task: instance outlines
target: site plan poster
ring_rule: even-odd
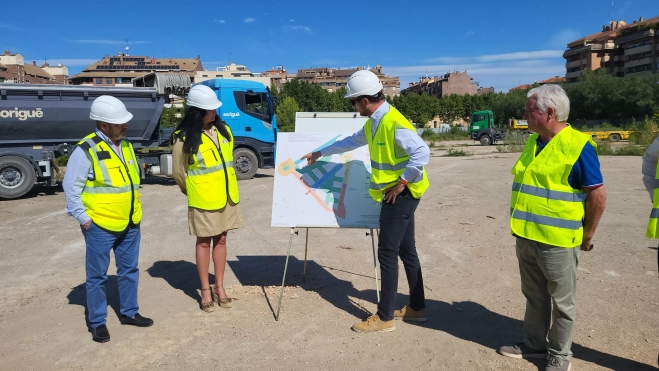
[[[271,227],[300,227],[357,228],[374,229],[379,228],[380,205],[373,200],[368,193],[371,171],[370,160],[367,145],[352,151],[319,158],[316,163],[308,166],[306,160],[299,159],[307,153],[319,150],[351,134],[327,133],[278,133]]]

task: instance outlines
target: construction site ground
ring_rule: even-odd
[[[351,331],[350,326],[377,309],[371,241],[365,230],[343,229],[310,229],[306,283],[302,278],[306,229],[294,237],[279,322],[274,320],[290,232],[286,228],[270,228],[273,182],[273,170],[260,171],[254,179],[239,182],[244,227],[228,234],[228,264],[225,281],[229,295],[236,298],[231,309],[216,308],[213,314],[199,310],[199,284],[194,255],[194,237],[187,235],[187,201],[171,178],[150,178],[141,188],[144,211],[140,257],[139,313],[154,319],[155,325],[146,329],[119,325],[116,269],[112,258],[107,282],[109,343],[93,343],[85,321],[85,245],[77,222],[65,213],[65,198],[60,189],[37,189],[21,199],[0,201],[0,370],[73,370],[139,369],[180,370],[544,370],[544,362],[507,358],[497,354],[498,347],[521,341],[525,301],[522,295],[514,243],[508,227],[511,168],[519,154],[497,152],[497,146],[484,147],[469,141],[437,144],[427,170],[431,185],[416,213],[416,240],[424,275],[429,321],[421,324],[397,322],[395,332],[362,334]],[[577,310],[573,370],[655,370],[659,351],[657,243],[643,237],[652,205],[642,183],[641,157],[601,157],[609,203],[595,238],[593,252],[581,252],[578,271]],[[407,282],[400,264],[398,306],[407,303]],[[472,155],[461,157],[441,157],[451,145]]]

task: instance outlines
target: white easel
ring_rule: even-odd
[[[289,243],[282,281],[278,303],[278,309],[275,318],[277,322],[279,319],[282,299],[284,290],[289,258],[291,253],[293,234],[298,235],[297,228],[294,227],[290,229]],[[375,243],[374,231],[371,227],[365,236],[371,236],[374,268],[376,292],[378,303],[380,299],[377,266],[377,261]],[[303,275],[303,282],[306,282],[306,267],[308,251],[309,233],[309,228],[319,228],[317,227],[299,227],[306,229],[305,247],[305,251]],[[379,230],[377,230],[378,236],[379,238]]]

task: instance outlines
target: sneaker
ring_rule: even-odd
[[[407,305],[400,310],[396,310],[394,313],[394,319],[402,319],[403,321],[420,322],[424,322],[428,320],[426,314],[426,310],[425,308],[418,311],[413,310],[411,307]]]
[[[373,314],[364,321],[362,322],[357,322],[352,326],[352,330],[358,332],[389,332],[395,330],[395,324],[394,320],[382,321],[377,314]]]
[[[540,350],[536,350],[529,347],[523,342],[510,346],[504,346],[499,349],[499,353],[504,356],[515,358],[525,358],[523,359],[532,358],[537,358],[546,359],[548,354],[547,349]]]
[[[562,358],[557,356],[553,355],[549,356],[547,364],[544,371],[571,371],[571,362]]]

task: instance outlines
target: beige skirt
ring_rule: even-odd
[[[214,211],[203,210],[191,207],[188,208],[188,216],[189,234],[199,237],[210,237],[218,235],[233,229],[237,229],[243,226],[241,211],[240,206],[229,203],[226,207],[220,210],[212,210]]]

